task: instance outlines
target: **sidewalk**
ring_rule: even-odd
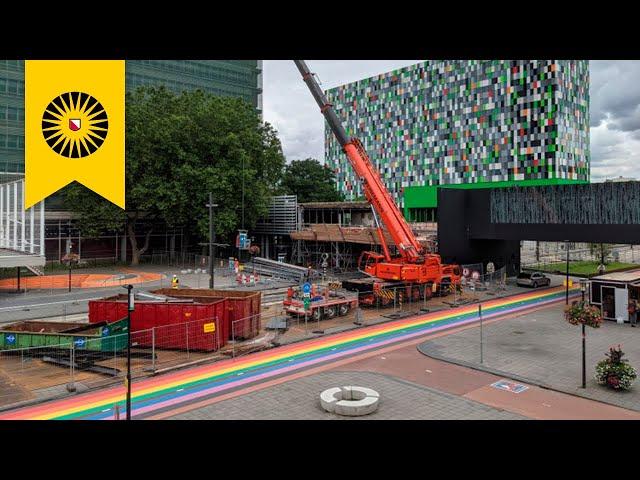
[[[617,391],[598,385],[594,378],[596,362],[604,359],[610,346],[621,344],[626,358],[636,370],[640,369],[640,329],[607,321],[598,329],[587,328],[586,345],[586,389],[581,389],[581,328],[568,324],[563,318],[564,303],[550,308],[534,312],[504,321],[489,323],[483,327],[483,363],[480,365],[480,333],[477,327],[424,342],[419,348],[424,354],[433,358],[451,362],[557,390],[630,409],[640,411],[640,380],[636,380],[630,391]]]

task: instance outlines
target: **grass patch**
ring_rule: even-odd
[[[599,265],[599,262],[593,261],[576,261],[572,262],[569,262],[569,273],[572,275],[580,275],[584,276],[595,275],[598,273],[597,269]],[[566,272],[566,262],[556,262],[556,263],[532,265],[531,267],[527,267],[529,270],[534,269],[540,271],[553,273],[557,272],[564,273]],[[616,271],[628,269],[635,267],[640,269],[640,265],[630,263],[616,262],[607,263],[605,273],[610,273]]]

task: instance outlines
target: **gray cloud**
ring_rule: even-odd
[[[264,118],[277,129],[288,161],[295,159],[310,157],[323,161],[324,157],[324,121],[315,102],[303,82],[297,69],[291,60],[264,61]],[[347,60],[309,60],[309,67],[316,72],[322,84],[322,88],[326,89],[419,62],[419,60],[383,60],[369,61]]]
[[[592,181],[601,181],[607,178],[621,175],[640,178],[640,61],[590,61],[590,104]],[[302,81],[292,61],[264,61],[264,118],[278,130],[285,154],[288,160],[310,157],[324,160],[324,132],[323,119],[315,103]],[[325,89],[364,78],[418,62],[420,60],[309,60],[309,65],[319,76]]]

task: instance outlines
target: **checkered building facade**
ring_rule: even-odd
[[[501,182],[517,184],[524,181],[589,181],[589,64],[582,60],[454,60],[427,61],[334,88],[326,92],[348,134],[361,140],[387,186],[401,206],[404,187]],[[327,127],[325,133],[325,161],[336,173],[338,187],[350,200],[363,195],[361,186],[339,145]]]

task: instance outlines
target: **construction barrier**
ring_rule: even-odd
[[[395,298],[395,292],[394,290],[380,289],[381,290],[374,291],[374,295],[380,298],[392,300]]]

